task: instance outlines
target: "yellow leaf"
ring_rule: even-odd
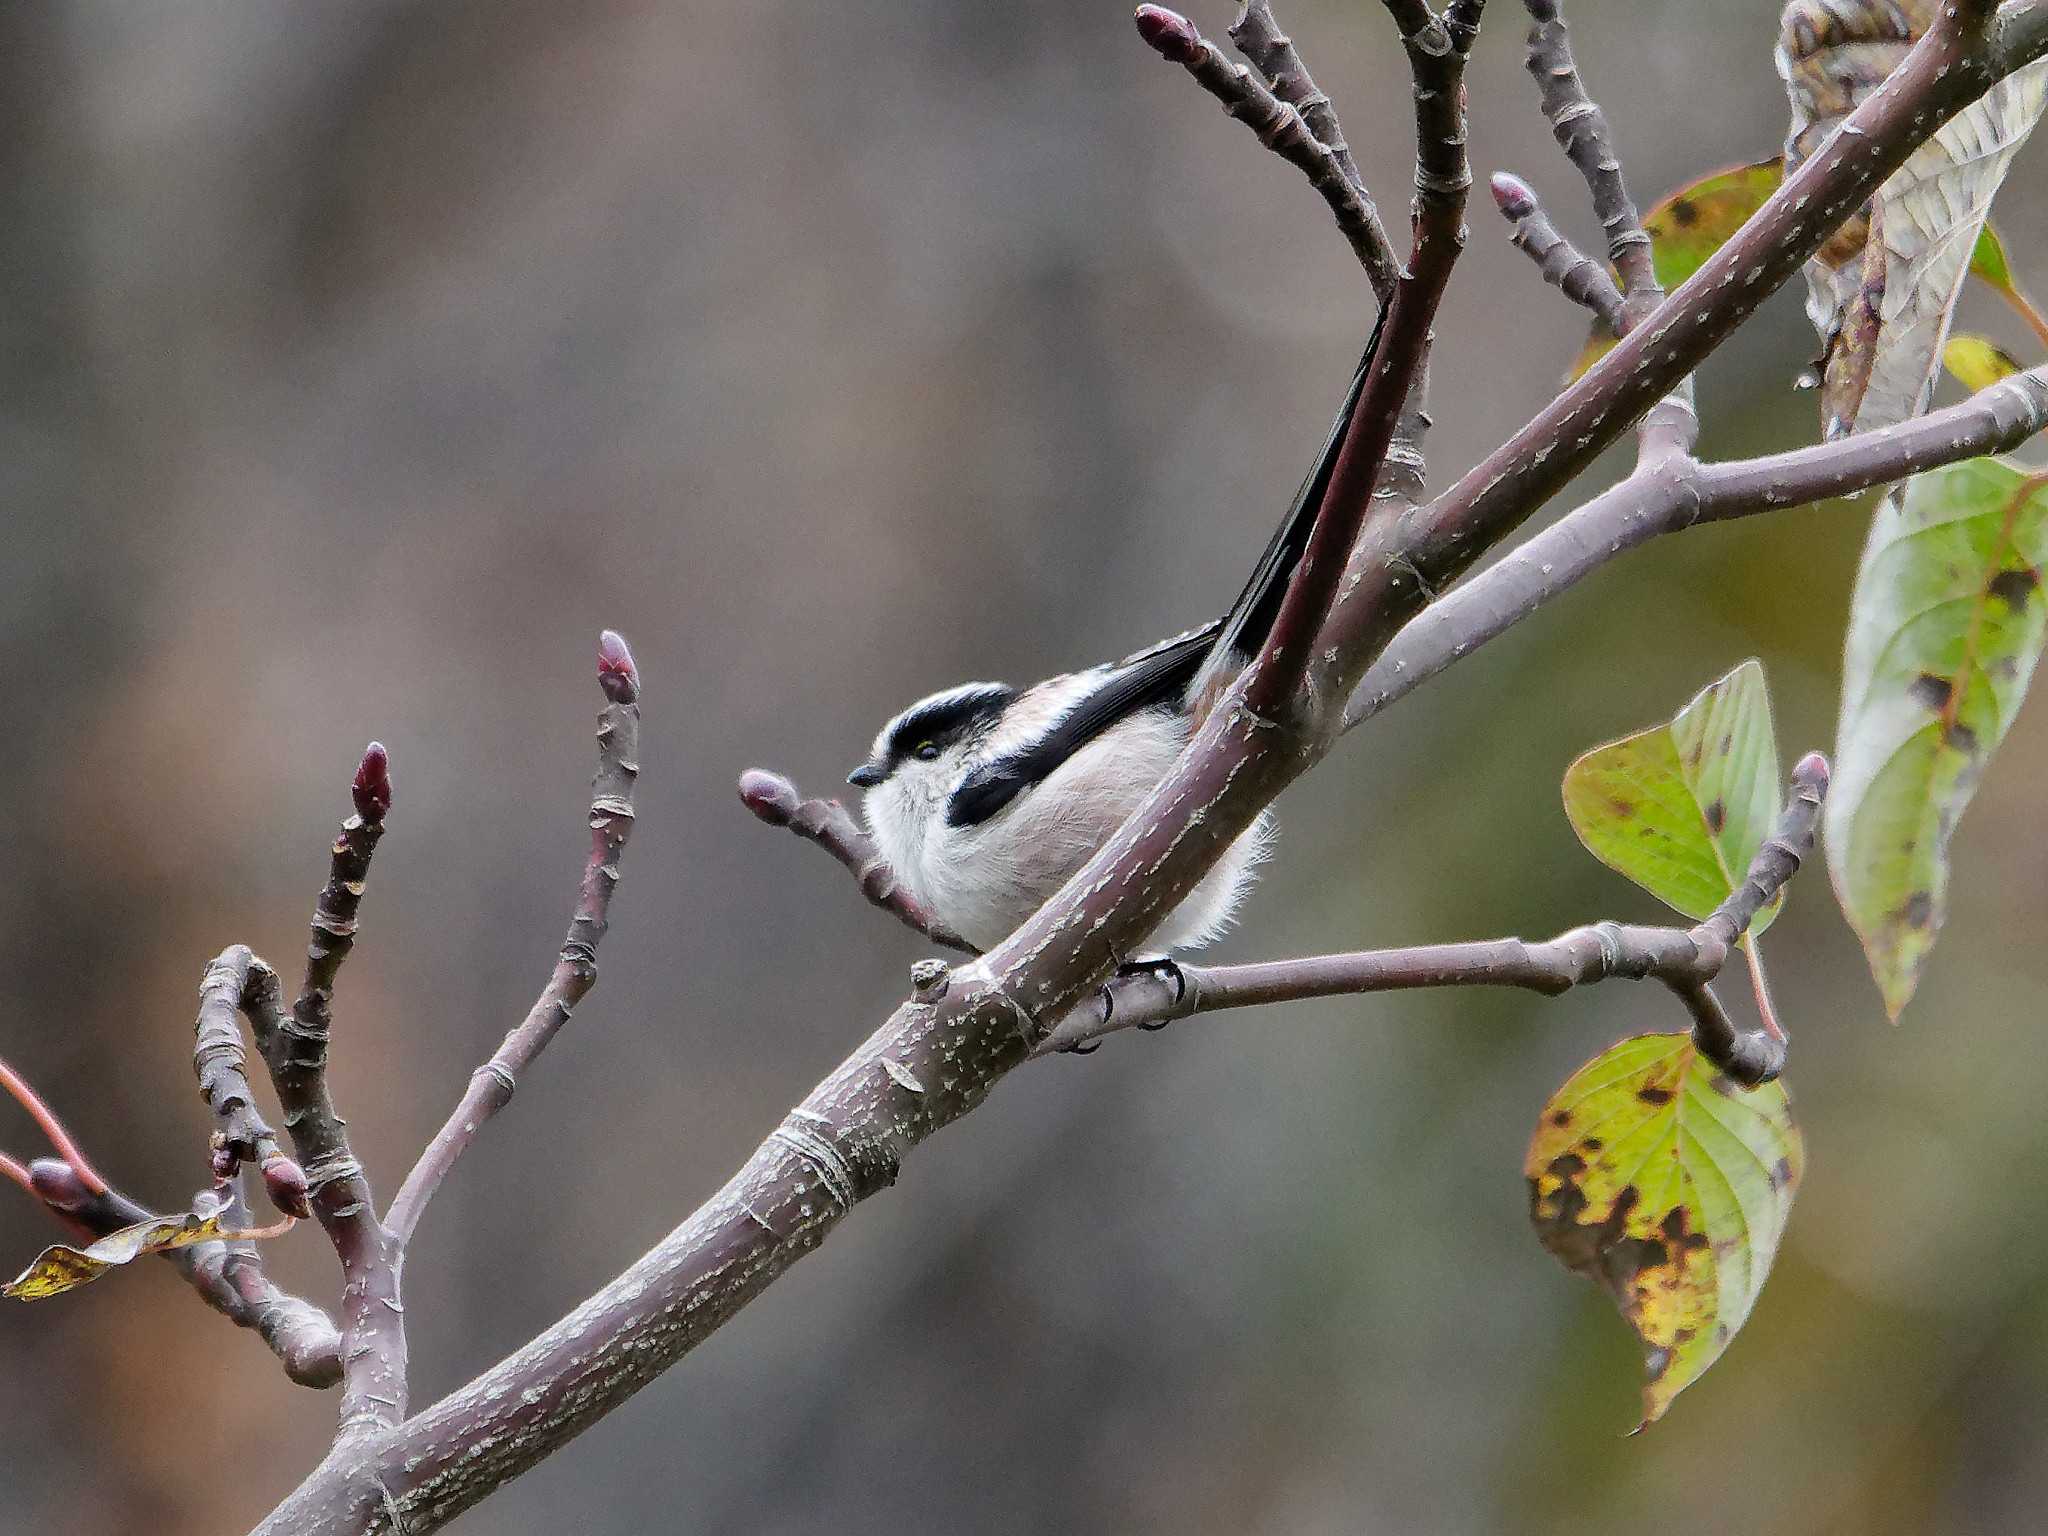
[[[294,1222],[288,1217],[271,1227],[236,1231],[222,1230],[220,1208],[202,1213],[197,1211],[155,1218],[111,1233],[83,1249],[60,1244],[49,1247],[21,1274],[0,1289],[0,1295],[26,1301],[40,1300],[67,1292],[139,1257],[212,1241],[242,1241],[273,1237],[290,1229]]]

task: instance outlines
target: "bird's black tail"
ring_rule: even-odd
[[[1377,323],[1365,346],[1343,402],[1323,446],[1240,595],[1223,619],[1185,696],[1193,703],[1248,664],[1262,647],[1278,615],[1291,578],[1306,549],[1311,530],[1328,491],[1340,450],[1361,398],[1380,327]]]

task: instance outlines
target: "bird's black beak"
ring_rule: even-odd
[[[860,788],[872,788],[884,782],[890,776],[886,765],[868,761],[847,775],[847,783]]]

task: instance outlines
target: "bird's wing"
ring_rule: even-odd
[[[947,820],[954,826],[976,825],[993,817],[1024,790],[1046,778],[1089,741],[1118,722],[1144,709],[1170,704],[1177,706],[1212,645],[1219,624],[1212,624],[1152,648],[1107,671],[1097,685],[1077,701],[1041,735],[1026,746],[985,763],[967,777],[948,800]]]

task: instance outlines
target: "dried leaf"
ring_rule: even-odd
[[[1935,383],[1950,318],[1965,272],[1979,255],[2002,273],[2001,291],[2015,295],[2001,250],[1981,251],[1985,217],[2012,159],[2048,103],[2048,59],[2014,73],[1944,126],[1880,190],[1860,250],[1854,222],[1807,266],[1809,315],[1822,339],[1824,362],[1823,420],[1831,437],[1896,423],[1924,412]],[[1778,59],[1793,110],[1786,164],[1796,168],[1855,106],[1876,90],[1932,17],[1934,0],[1795,0],[1786,12]]]
[[[108,1234],[82,1250],[63,1244],[48,1247],[25,1271],[0,1289],[0,1295],[26,1301],[41,1300],[69,1291],[137,1258],[210,1241],[246,1241],[276,1236],[290,1229],[293,1223],[290,1217],[270,1227],[236,1231],[222,1230],[223,1209],[216,1205],[208,1209],[155,1218]]]
[[[1645,1347],[1647,1377],[1643,1397],[1643,1425],[1658,1420],[1676,1396],[1710,1367],[1747,1320],[1773,1263],[1803,1168],[1803,1144],[1781,1081],[1744,1091],[1699,1056],[1688,1034],[1652,1034],[1621,1041],[1580,1069],[1545,1106],[1525,1162],[1533,1222],[1546,1251],[1608,1291]]]
[[[2018,710],[2048,634],[2048,601],[2041,596],[2042,568],[2048,564],[2048,475],[1988,457],[1925,473],[1881,506],[1874,520],[1852,599],[1833,782],[1824,815],[1828,866],[1842,907],[1859,937],[1893,1019],[1910,1000],[1945,914],[1949,841],[1986,765]]]
[[[1944,367],[1966,388],[1974,393],[2022,371],[2023,365],[2008,352],[1981,336],[1964,334],[1951,336],[1944,349]]]
[[[1779,816],[1781,800],[1774,728],[1762,664],[1751,658],[1696,696],[1672,721],[1588,752],[1569,767],[1562,786],[1566,812],[1581,841],[1594,856],[1690,918],[1703,919],[1733,892]],[[1781,898],[1760,912],[1748,932],[1760,934],[1782,906]]]

